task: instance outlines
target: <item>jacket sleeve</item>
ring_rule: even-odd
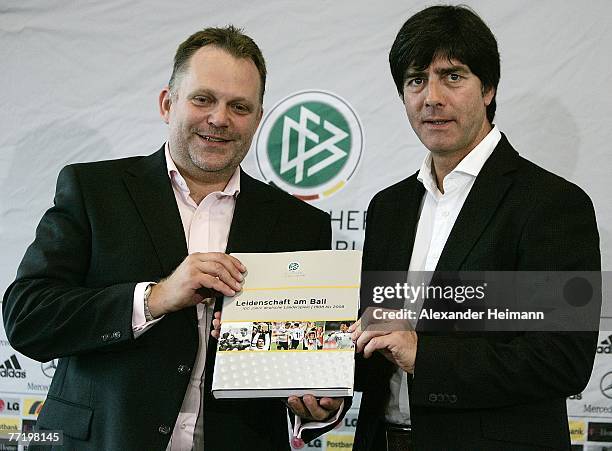
[[[34,242],[28,248],[19,267],[15,281],[7,288],[2,305],[4,323],[8,339],[13,347],[27,356],[40,361],[47,361],[55,358],[89,351],[113,345],[133,339],[131,322],[133,295],[136,283],[123,283],[102,287],[88,287],[87,278],[89,270],[92,245],[92,229],[84,202],[77,172],[73,166],[67,166],[59,174],[53,206],[45,213],[37,228]]]
[[[593,364],[597,341],[597,331],[588,332],[532,332],[518,333],[509,340],[501,340],[493,333],[475,337],[419,335],[415,368],[410,401],[412,405],[458,408],[484,408],[516,405],[540,399],[561,398],[580,392],[588,382]],[[576,186],[566,183],[563,188],[557,190],[533,207],[521,235],[518,252],[517,271],[600,271],[599,238],[592,203],[586,194]]]

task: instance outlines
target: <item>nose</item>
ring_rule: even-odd
[[[432,107],[439,106],[443,104],[442,88],[438,80],[433,79],[428,81],[426,89],[425,105]]]
[[[229,119],[227,110],[225,105],[218,103],[209,113],[208,119],[207,121],[209,125],[219,128],[226,127],[229,125]]]

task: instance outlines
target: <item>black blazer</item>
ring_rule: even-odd
[[[597,340],[597,333],[526,333],[450,334],[419,332],[414,377],[408,377],[411,418],[417,450],[505,450],[570,449],[565,397],[581,391],[588,382],[593,363]],[[599,239],[592,202],[580,188],[522,158],[503,137],[477,177],[452,230],[435,271],[568,271],[575,270],[596,271],[600,269]],[[363,271],[383,270],[404,271],[408,269],[414,243],[419,209],[425,191],[415,174],[377,194],[369,205],[363,259]],[[379,354],[368,360],[357,359],[357,388],[364,391],[355,439],[355,450],[384,450],[384,411],[389,395],[389,380],[394,368]]]
[[[196,307],[169,314],[139,338],[134,340],[131,323],[134,286],[137,282],[158,280],[170,274],[187,255],[183,228],[167,172],[163,148],[153,155],[67,166],[60,173],[53,207],[46,212],[37,229],[35,241],[28,249],[19,268],[15,282],[7,290],[2,307],[7,335],[15,349],[39,361],[61,358],[38,422],[39,428],[64,430],[65,449],[92,450],[164,450],[170,438],[188,383],[198,347]],[[228,252],[267,252],[330,249],[331,229],[329,216],[283,192],[258,181],[241,172],[241,193],[237,200],[228,241]],[[286,408],[280,400],[216,400],[209,395],[216,341],[210,338],[207,358],[204,433],[207,450],[289,450]],[[314,434],[304,433],[307,440]]]

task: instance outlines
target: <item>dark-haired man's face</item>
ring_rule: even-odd
[[[404,84],[404,103],[411,126],[423,144],[434,154],[462,157],[466,155],[484,138],[492,128],[486,116],[486,108],[493,99],[494,90],[492,89],[484,93],[479,78],[470,71],[469,67],[455,60],[437,57],[425,70],[409,69]]]
[[[262,107],[260,99],[261,85],[259,72],[252,60],[245,58],[236,58],[225,51],[213,46],[207,46],[196,51],[190,59],[187,69],[177,80],[176,92],[170,93],[167,88],[160,94],[160,109],[163,117],[169,126],[169,136],[170,152],[179,169],[185,171],[193,178],[201,179],[209,174],[217,178],[228,179],[247,153],[262,115]]]

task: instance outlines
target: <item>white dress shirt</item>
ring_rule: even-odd
[[[432,156],[428,152],[416,178],[424,185],[426,192],[421,203],[421,209],[413,249],[409,266],[409,272],[435,271],[438,261],[457,218],[475,180],[486,161],[490,156],[501,138],[501,133],[495,125],[484,139],[444,178],[443,185],[444,195],[438,189],[435,176],[432,172]],[[390,396],[385,415],[386,421],[396,424],[410,424],[410,415],[407,378],[405,372],[398,367],[390,380]],[[416,366],[415,372],[419,370]]]

